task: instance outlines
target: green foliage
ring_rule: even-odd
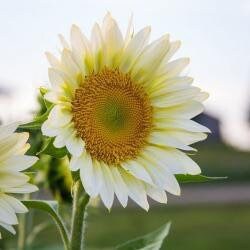
[[[169,232],[171,223],[167,223],[162,227],[153,232],[143,236],[137,238],[127,242],[123,244],[116,247],[115,249],[120,250],[159,250],[161,247],[164,240],[167,236]]]
[[[41,129],[41,125],[42,125],[44,121],[46,121],[50,112],[53,107],[52,105],[51,105],[44,114],[43,114],[39,116],[35,117],[33,121],[25,124],[20,125],[18,128],[18,132],[29,131],[27,132],[34,130],[39,130]]]
[[[192,183],[207,182],[223,180],[227,179],[227,177],[212,177],[201,175],[190,175],[179,174],[175,175],[176,179],[181,183]]]
[[[73,183],[72,177],[71,174],[69,167],[69,162],[68,157],[58,159],[56,158],[51,158],[47,172],[46,178],[48,182],[49,187],[54,197],[60,202],[64,202],[71,203],[72,201],[72,197],[71,190]]]
[[[38,209],[47,213],[52,217],[61,235],[62,240],[64,244],[66,250],[69,249],[69,238],[68,233],[63,221],[59,215],[57,211],[57,202],[53,201],[34,200],[26,200],[22,202],[24,203],[23,204],[29,208],[31,208]]]
[[[67,151],[66,147],[61,148],[57,148],[53,145],[54,139],[55,138],[48,138],[45,142],[44,140],[44,144],[41,150],[37,153],[38,155],[43,154],[49,155],[56,158],[62,158],[67,155],[68,151]]]
[[[40,92],[42,99],[43,102],[45,107],[48,109],[53,105],[53,104],[45,99],[44,96],[48,91],[49,90],[43,87],[40,87]]]

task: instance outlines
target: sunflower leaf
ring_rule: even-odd
[[[193,175],[185,174],[187,175],[183,174],[178,174],[174,176],[176,177],[176,179],[181,183],[189,183],[193,182],[191,183],[207,182],[223,180],[227,179],[227,177],[212,177],[201,175]]]
[[[54,142],[54,138],[50,138],[46,140],[42,148],[37,154],[38,155],[42,154],[46,154],[56,158],[61,158],[67,155],[68,151],[67,151],[66,147],[60,148],[56,148],[53,143]]]
[[[35,117],[33,121],[28,123],[23,124],[18,127],[17,131],[20,132],[34,130],[40,130],[41,126],[42,125],[44,121],[46,121],[51,110],[53,106],[50,106],[45,113],[39,116]]]
[[[40,87],[40,93],[42,97],[44,103],[47,109],[48,109],[54,104],[50,102],[44,98],[44,96],[49,90],[48,89],[44,87]]]
[[[155,231],[152,232],[146,235],[136,238],[118,246],[114,249],[119,250],[158,250],[160,249],[162,245],[164,240],[169,233],[171,223],[168,223],[163,226]]]
[[[66,249],[69,249],[67,248],[69,245],[69,235],[67,230],[65,226],[63,221],[59,215],[57,211],[57,203],[56,201],[52,201],[34,200],[25,200],[21,202],[30,209],[36,209],[41,210],[49,214],[53,219],[58,229],[59,230]]]

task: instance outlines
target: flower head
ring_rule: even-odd
[[[15,235],[14,225],[18,224],[16,213],[23,213],[27,212],[27,208],[16,198],[11,195],[15,193],[18,194],[30,193],[36,191],[37,187],[33,185],[28,183],[30,177],[20,172],[31,166],[37,161],[37,157],[24,155],[29,148],[29,144],[26,143],[28,139],[28,133],[14,133],[17,127],[17,123],[5,126],[0,126],[0,226],[1,226]]]
[[[168,34],[149,44],[150,28],[146,27],[134,35],[131,23],[124,37],[115,21],[109,13],[105,16],[102,26],[95,24],[89,41],[77,26],[72,26],[70,37],[70,46],[61,35],[63,49],[59,59],[47,52],[47,56],[50,63],[49,76],[52,86],[44,98],[55,104],[42,128],[43,134],[55,138],[54,145],[59,148],[66,146],[71,155],[70,167],[72,171],[80,170],[80,176],[86,192],[92,197],[100,196],[106,207],[111,208],[115,195],[125,208],[129,197],[145,209],[149,208],[147,195],[159,202],[167,203],[166,191],[176,195],[180,195],[180,188],[174,174],[200,174],[200,168],[182,151],[189,150],[195,150],[189,145],[206,138],[205,132],[210,132],[207,128],[191,120],[195,116],[203,111],[202,101],[208,97],[206,93],[201,92],[199,88],[192,86],[192,78],[180,74],[189,62],[188,58],[183,58],[171,61],[172,56],[180,46],[179,42],[170,42]]]

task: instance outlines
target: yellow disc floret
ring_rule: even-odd
[[[146,140],[152,127],[152,108],[147,95],[142,88],[132,81],[129,74],[124,74],[116,70],[106,68],[96,74],[92,74],[86,77],[81,87],[75,90],[75,97],[72,103],[73,121],[78,135],[82,138],[86,145],[86,149],[93,158],[109,164],[118,164],[122,161],[135,158],[146,143]]]

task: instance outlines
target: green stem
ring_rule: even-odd
[[[88,203],[89,199],[89,197],[85,192],[82,185],[80,180],[77,180],[74,185],[73,188],[73,212],[71,230],[70,250],[83,250],[84,248],[84,219],[86,207]]]
[[[19,216],[18,233],[18,243],[17,241],[18,246],[18,250],[24,250],[26,245],[26,241],[25,243],[26,237],[26,233],[27,219],[26,214],[20,214]],[[30,194],[26,194],[22,197],[25,199],[29,199],[30,198]]]
[[[20,215],[19,216],[18,233],[18,250],[23,250],[25,249],[26,227],[26,215],[24,214],[22,214]]]

